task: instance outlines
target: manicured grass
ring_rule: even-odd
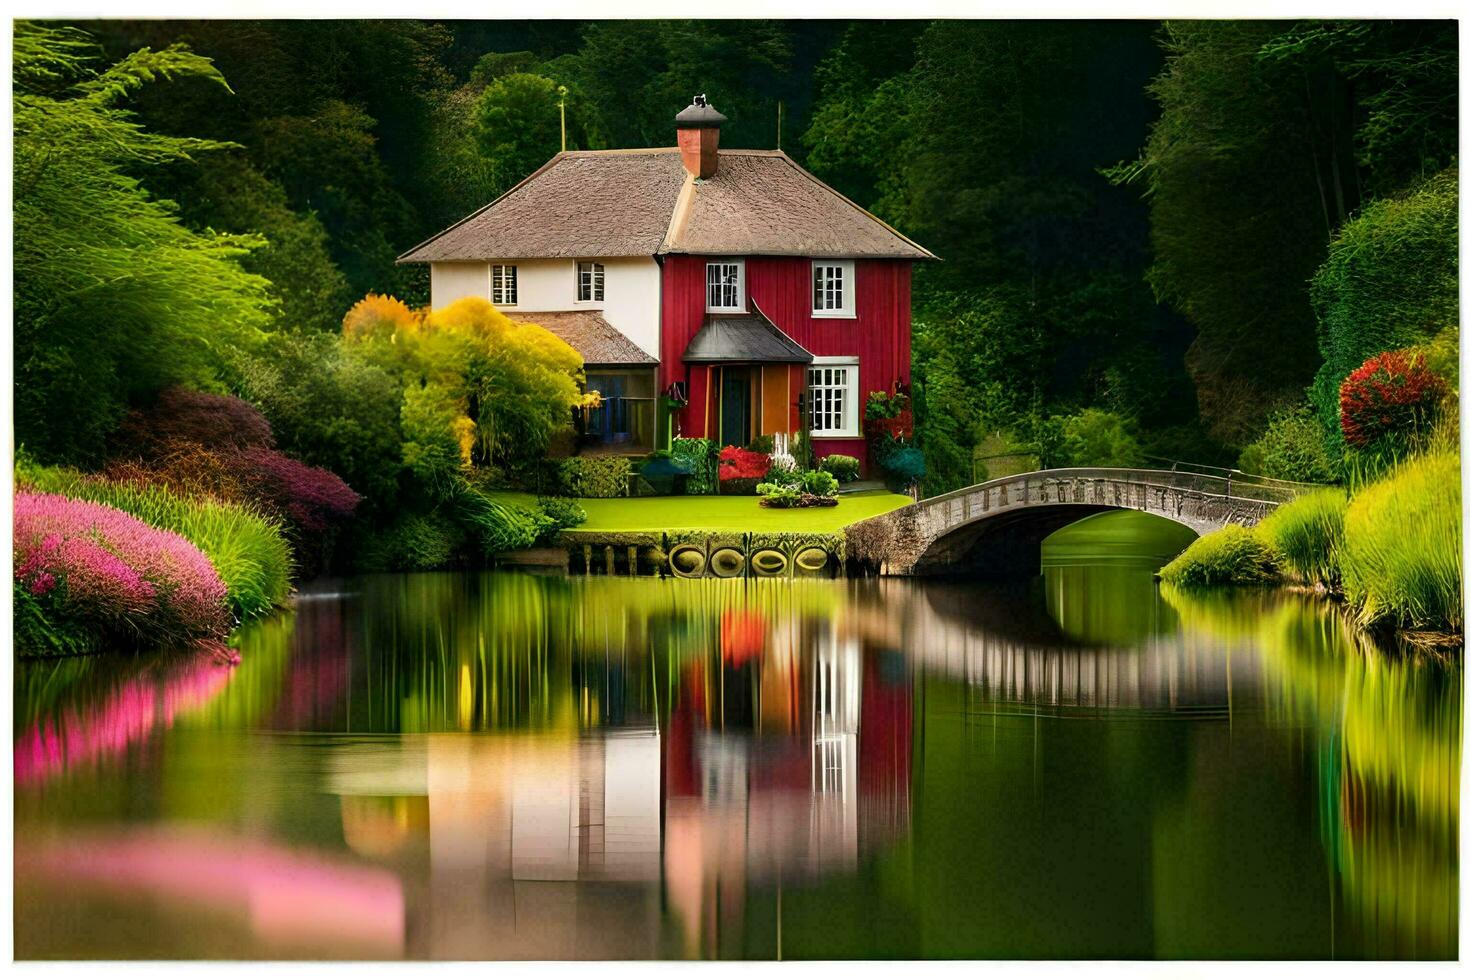
[[[701,530],[720,532],[781,532],[829,533],[841,530],[849,525],[912,503],[910,497],[885,491],[865,491],[841,496],[839,505],[832,507],[779,509],[761,507],[755,496],[685,496],[599,499],[578,497],[577,502],[587,512],[587,521],[573,531],[639,532]],[[530,494],[497,494],[495,498],[514,503],[536,503]]]

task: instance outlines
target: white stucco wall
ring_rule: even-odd
[[[518,266],[518,303],[504,308],[507,313],[516,314],[583,309],[599,309],[607,321],[650,355],[659,357],[660,299],[660,267],[652,257],[585,259],[603,263],[605,280],[603,303],[580,303],[576,301],[575,259],[516,259],[482,263],[436,263],[431,266],[431,304],[438,308],[470,294],[490,299],[490,265],[508,264]]]
[[[490,294],[489,263],[456,263],[435,263],[431,265],[431,305],[435,308],[445,306],[467,296],[476,296],[489,299]]]

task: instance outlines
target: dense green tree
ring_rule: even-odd
[[[14,36],[15,423],[17,440],[42,460],[94,461],[130,400],[140,400],[169,383],[184,382],[203,387],[217,384],[223,349],[255,343],[267,321],[268,281],[245,271],[239,262],[260,240],[237,235],[191,231],[180,222],[173,205],[150,195],[139,179],[164,165],[181,163],[228,147],[216,141],[162,135],[142,127],[123,102],[142,87],[163,80],[193,76],[223,87],[223,80],[207,60],[177,45],[158,51],[142,49],[97,70],[96,48],[82,32],[20,22]]]
[[[944,263],[920,269],[915,291],[914,375],[928,385],[924,400],[947,408],[922,410],[919,425],[934,455],[930,489],[968,477],[970,448],[987,433],[1002,430],[1027,431],[1055,407],[1095,405],[1156,425],[1194,416],[1193,395],[1180,363],[1190,336],[1186,324],[1156,303],[1142,277],[1148,260],[1146,210],[1133,191],[1112,186],[1098,171],[1114,153],[1128,154],[1144,136],[1150,113],[1143,89],[1157,58],[1147,25],[1106,25],[942,22],[899,31],[886,25],[852,24],[819,70],[823,91],[807,133],[808,162],[818,174],[938,252]],[[961,391],[968,390],[968,410],[954,411]]]
[[[1149,278],[1160,296],[1187,314],[1200,331],[1188,358],[1203,415],[1216,435],[1238,444],[1260,428],[1273,405],[1294,402],[1319,365],[1319,352],[1307,285],[1335,230],[1357,210],[1365,196],[1393,191],[1409,176],[1434,172],[1454,155],[1456,66],[1454,25],[1383,22],[1286,24],[1267,22],[1190,22],[1166,24],[1161,36],[1168,61],[1150,89],[1162,108],[1138,164],[1114,172],[1120,179],[1142,178],[1149,194],[1154,258]]]
[[[674,142],[673,117],[698,93],[707,94],[714,105],[729,118],[720,137],[724,146],[768,148],[776,146],[777,102],[781,102],[788,113],[785,130],[794,137],[803,125],[802,80],[792,71],[798,57],[794,35],[800,30],[807,45],[825,47],[821,24],[802,28],[785,21],[615,21],[588,24],[575,59],[576,77],[596,127],[612,147],[667,146]]]
[[[561,102],[568,89],[555,80],[539,74],[513,73],[498,78],[488,84],[476,102],[474,134],[481,158],[494,176],[495,192],[500,194],[537,169],[560,150]],[[567,100],[567,149],[586,148],[588,140],[582,112],[577,101]]]
[[[241,259],[243,267],[270,280],[276,320],[281,326],[334,332],[351,297],[346,278],[332,259],[330,236],[315,213],[292,211],[283,188],[254,167],[243,153],[236,151],[206,155],[195,163],[173,169],[170,179],[157,181],[161,191],[180,204],[180,218],[190,227],[211,228],[224,232],[257,234],[265,243]]]

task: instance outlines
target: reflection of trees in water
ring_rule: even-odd
[[[1375,957],[1452,958],[1458,954],[1458,797],[1461,756],[1462,666],[1413,653],[1380,649],[1352,628],[1335,608],[1317,599],[1268,593],[1225,595],[1168,590],[1165,595],[1179,610],[1186,627],[1258,648],[1269,715],[1278,726],[1315,732],[1321,842],[1357,944],[1352,954]]]

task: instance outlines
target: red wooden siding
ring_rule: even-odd
[[[890,390],[896,380],[908,383],[910,367],[910,262],[890,260],[857,260],[856,265],[856,319],[815,318],[811,314],[811,259],[783,257],[748,257],[745,262],[746,294],[774,323],[816,356],[856,356],[859,361],[859,410],[869,391]],[[662,275],[661,388],[680,380],[688,381],[689,406],[675,415],[677,423],[685,436],[705,436],[706,405],[711,419],[717,418],[718,404],[709,389],[710,370],[704,366],[687,367],[682,360],[685,347],[702,326],[705,314],[705,256],[666,256]],[[816,439],[816,454],[842,453],[867,459],[863,439]]]

